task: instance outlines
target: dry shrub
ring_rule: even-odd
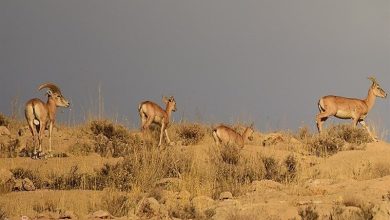
[[[300,216],[302,220],[315,220],[319,219],[319,215],[317,211],[315,206],[307,206],[304,208],[299,208],[298,213]]]
[[[276,159],[272,157],[262,157],[262,159],[265,169],[265,179],[271,180],[282,183],[289,183],[295,181],[298,173],[298,163],[294,155],[288,155],[285,160],[281,162]]]
[[[107,120],[97,120],[90,123],[90,128],[94,136],[95,146],[95,152],[96,152],[103,156],[110,156],[117,157],[126,156],[131,153],[133,147],[134,148],[143,146],[142,140],[139,136],[131,134],[128,129],[121,125],[113,123]]]
[[[135,206],[131,201],[129,197],[124,193],[111,188],[109,188],[102,190],[104,191],[104,195],[101,199],[101,208],[102,210],[106,210],[111,214],[114,216],[118,217],[127,216],[130,211],[131,208]]]
[[[250,183],[256,180],[260,180],[264,178],[265,174],[265,168],[262,159],[258,156],[247,158],[241,157],[240,152],[230,151],[235,148],[231,146],[226,146],[221,148],[221,154],[215,153],[211,161],[211,166],[208,170],[214,170],[215,174],[214,178],[215,186],[212,197],[217,198],[221,192],[228,191],[232,192],[235,195],[240,195],[245,192]],[[224,153],[222,152],[227,151]]]
[[[8,218],[8,216],[2,205],[0,207],[0,220],[4,220]]]
[[[90,154],[94,152],[94,146],[88,143],[77,143],[69,147],[69,153],[70,153],[76,156],[88,156]]]
[[[366,202],[359,198],[355,196],[349,196],[345,198],[344,199],[342,204],[348,207],[356,207],[358,208],[363,212],[359,213],[361,219],[373,219],[374,215],[374,205],[370,202]]]
[[[88,190],[95,189],[97,188],[96,183],[96,176],[92,174],[84,173],[80,173],[77,165],[75,165],[70,168],[69,172],[63,174],[51,173],[48,178],[49,178],[48,183],[45,187],[56,190],[64,190],[79,189]]]
[[[182,174],[189,172],[191,161],[189,155],[175,148],[168,148],[164,149],[158,148],[139,148],[130,153],[122,162],[114,165],[110,165],[106,164],[98,173],[99,185],[105,187],[114,187],[120,190],[130,191],[135,186],[140,187],[146,191],[147,191],[154,187],[155,182],[163,178],[174,177],[181,177]]]
[[[27,178],[31,180],[36,188],[42,188],[45,184],[41,177],[38,174],[37,170],[34,171],[29,169],[21,168],[16,168],[10,170],[13,175],[15,179],[22,179]]]
[[[182,142],[184,146],[192,145],[196,145],[197,144],[204,139],[206,133],[211,133],[210,129],[203,126],[199,124],[194,124],[182,123],[184,124],[179,124],[175,126],[174,127],[175,132],[178,137]]]
[[[20,146],[20,140],[18,139],[11,139],[4,143],[0,143],[0,158],[13,158],[17,157],[18,153],[18,150]]]
[[[303,128],[299,131],[297,136],[307,145],[309,152],[317,156],[326,157],[335,154],[341,150],[352,149],[362,149],[366,143],[373,142],[369,135],[365,129],[359,127],[355,128],[353,126],[345,124],[339,125],[332,125],[327,129],[322,132],[324,133],[313,135],[309,134],[307,130]],[[351,145],[356,146],[351,148]]]
[[[10,119],[4,115],[0,113],[0,126],[3,126],[8,127],[8,126],[10,123]]]
[[[383,162],[381,162],[373,163],[369,161],[365,161],[360,164],[360,165],[353,169],[353,174],[355,179],[360,180],[374,179],[379,178],[390,175],[390,170],[389,163]]]
[[[59,210],[58,206],[59,202],[60,201],[55,201],[52,199],[50,199],[43,202],[44,203],[36,202],[34,203],[32,208],[33,208],[34,211],[38,213],[49,212],[58,212]]]
[[[221,147],[221,157],[222,161],[228,164],[236,165],[242,158],[241,152],[241,148],[235,145],[228,144]]]

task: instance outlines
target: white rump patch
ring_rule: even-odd
[[[36,119],[34,119],[33,122],[36,126],[40,125],[40,121]]]

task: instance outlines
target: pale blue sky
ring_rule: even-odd
[[[44,98],[44,93],[36,91],[39,84],[48,81],[56,82],[73,104],[72,111],[65,110],[59,114],[61,122],[80,121],[96,106],[98,85],[102,87],[106,117],[117,118],[130,126],[139,124],[137,108],[139,102],[148,99],[161,104],[161,94],[176,96],[178,111],[174,115],[175,120],[182,118],[215,122],[255,121],[257,128],[261,130],[278,129],[295,129],[304,123],[314,128],[314,117],[317,112],[317,101],[321,96],[330,94],[364,98],[371,83],[365,78],[374,73],[383,87],[390,92],[390,0],[328,0],[324,1],[312,0],[196,0],[190,1],[184,0],[112,0],[69,0],[65,1],[41,0],[1,0],[0,5],[0,83],[0,112],[10,114],[12,100],[18,99],[23,103],[34,96]],[[390,100],[378,100],[368,118],[382,128],[390,129]]]

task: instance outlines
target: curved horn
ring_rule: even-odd
[[[378,83],[375,77],[374,77],[371,76],[367,78],[372,81],[374,84],[378,84]]]
[[[46,88],[50,89],[53,93],[57,93],[61,94],[61,91],[58,86],[57,86],[53,83],[45,83],[41,85],[40,85],[38,89],[41,90],[44,88]]]

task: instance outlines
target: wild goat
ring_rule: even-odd
[[[373,140],[377,142],[377,138],[373,136],[369,129],[364,120],[369,112],[372,108],[374,106],[376,97],[386,98],[387,96],[386,92],[381,88],[379,84],[374,77],[367,78],[372,81],[372,84],[368,91],[368,95],[366,99],[362,100],[360,99],[340,97],[341,96],[324,96],[319,100],[318,105],[320,113],[316,117],[317,128],[320,134],[322,131],[322,124],[326,121],[328,117],[333,116],[342,119],[353,119],[353,125],[355,128],[358,122],[366,129]]]
[[[244,144],[247,139],[251,141],[253,140],[253,136],[252,136],[254,132],[253,123],[248,127],[246,128],[242,135],[241,135],[231,128],[224,125],[221,125],[213,129],[213,137],[215,142],[218,147],[221,143],[224,145],[236,145],[242,148],[244,147]]]
[[[172,143],[171,142],[168,135],[167,129],[169,126],[172,110],[174,113],[177,109],[175,100],[172,95],[169,99],[163,96],[162,100],[166,105],[166,109],[164,110],[158,105],[153,102],[149,101],[145,101],[139,104],[138,110],[141,118],[141,130],[144,132],[153,123],[158,124],[161,126],[159,142],[158,146],[161,146],[162,142],[163,135],[164,131],[168,144]]]
[[[46,129],[48,125],[49,133],[49,154],[51,154],[52,148],[52,131],[55,121],[56,115],[56,111],[57,107],[69,107],[70,105],[69,101],[63,96],[59,88],[55,84],[51,83],[45,83],[40,85],[38,89],[41,90],[44,88],[48,88],[47,94],[48,98],[47,102],[45,103],[41,100],[37,98],[32,99],[27,102],[25,108],[25,116],[30,130],[33,136],[34,142],[34,147],[33,158],[40,157],[42,152],[42,141],[45,129]],[[39,150],[37,155],[36,142],[38,138],[39,145]]]

